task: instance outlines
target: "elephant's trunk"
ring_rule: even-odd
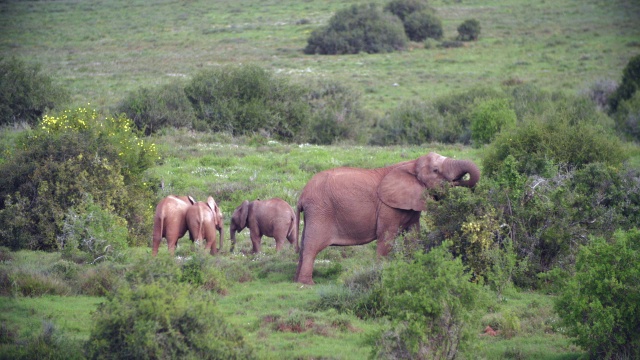
[[[230,227],[230,239],[231,245],[230,252],[233,252],[235,247],[236,242],[236,238],[235,236],[236,232],[236,228],[233,223],[232,223]]]
[[[471,188],[474,187],[480,178],[480,171],[476,164],[471,161],[467,160],[460,160],[446,159],[449,174],[450,174],[452,183],[456,186],[462,186]],[[465,181],[464,176],[469,173],[469,178]]]

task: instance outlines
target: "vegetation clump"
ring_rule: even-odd
[[[327,26],[313,31],[307,42],[304,52],[308,54],[334,55],[339,54],[356,54],[361,52],[374,53],[383,53],[401,50],[406,46],[407,38],[401,21],[390,13],[381,11],[375,4],[365,4],[363,5],[354,5],[349,8],[336,12],[331,18]]]
[[[575,276],[568,280],[561,295],[556,301],[555,308],[567,329],[569,335],[575,338],[575,343],[581,346],[595,358],[638,358],[640,354],[640,314],[639,310],[640,298],[640,230],[634,229],[627,231],[617,231],[610,242],[600,237],[592,239],[589,244],[581,248],[576,264]]]
[[[42,71],[40,64],[29,65],[24,61],[14,58],[8,58],[0,57],[0,126],[18,124],[23,122],[34,127],[46,111],[58,108],[69,99],[69,94],[66,89],[56,85],[52,77]]]
[[[479,37],[481,30],[480,22],[475,19],[467,19],[463,23],[459,25],[457,29],[458,33],[457,39],[460,41],[476,41]]]

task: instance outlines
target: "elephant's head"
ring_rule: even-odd
[[[236,232],[242,231],[247,225],[248,216],[249,210],[249,201],[245,200],[242,204],[235,209],[232,216],[230,224],[231,251],[233,252],[235,246],[236,240],[235,236]]]
[[[224,248],[223,247],[223,215],[218,205],[214,200],[212,196],[207,197],[207,205],[211,210],[214,216],[215,224],[217,230],[218,230],[220,238],[219,243],[220,249]],[[215,244],[212,245],[215,246]]]
[[[421,211],[425,210],[425,199],[423,195],[424,190],[434,188],[446,182],[454,186],[474,187],[480,178],[480,170],[473,162],[466,160],[454,160],[432,152],[413,161],[404,162],[393,166],[389,172],[382,180],[378,189],[378,195],[382,202],[391,207],[408,210]],[[469,179],[464,178],[468,173]]]

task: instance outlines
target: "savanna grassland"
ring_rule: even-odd
[[[492,236],[502,239],[517,236],[502,229],[509,227],[532,243],[515,250],[530,257],[512,264],[507,276],[487,271],[482,304],[469,320],[473,340],[457,354],[465,359],[585,359],[587,350],[573,343],[553,306],[567,279],[573,274],[576,252],[592,236],[610,236],[609,223],[628,225],[637,219],[639,150],[636,142],[607,138],[601,148],[621,151],[595,164],[567,164],[565,151],[545,142],[543,151],[556,151],[557,159],[541,155],[538,173],[525,173],[512,158],[494,160],[512,139],[502,136],[493,144],[474,146],[462,143],[378,146],[351,139],[324,146],[278,141],[259,133],[234,137],[228,133],[166,128],[152,135],[133,138],[153,161],[140,174],[133,170],[122,178],[140,180],[127,194],[146,201],[127,202],[111,181],[97,182],[106,195],[126,205],[126,211],[148,219],[131,236],[125,252],[107,261],[68,252],[0,249],[0,358],[24,357],[73,358],[92,357],[87,351],[100,346],[94,325],[117,288],[139,288],[159,295],[156,281],[195,285],[175,288],[176,298],[187,299],[180,307],[214,323],[232,326],[241,334],[223,346],[242,348],[248,343],[255,359],[368,359],[380,334],[397,335],[388,329],[393,319],[357,309],[363,301],[344,287],[392,262],[401,261],[417,242],[399,238],[390,259],[377,259],[374,243],[357,247],[332,247],[320,252],[314,268],[315,287],[292,283],[299,256],[289,247],[277,254],[273,239],[263,237],[262,254],[252,254],[248,229],[239,234],[235,253],[229,253],[229,220],[235,207],[246,199],[280,197],[294,206],[303,186],[317,172],[338,166],[379,167],[416,158],[430,151],[495,169],[471,195],[455,194],[421,219],[425,249],[454,221],[447,208],[468,212],[464,224],[482,223],[487,231],[475,233],[456,227],[455,247],[467,234],[481,240],[465,244],[472,248]],[[640,52],[640,2],[632,0],[539,1],[499,0],[429,1],[442,21],[445,41],[455,39],[459,23],[473,17],[483,28],[479,40],[448,48],[435,41],[411,42],[403,52],[331,56],[303,54],[310,32],[326,23],[335,12],[360,1],[213,1],[199,0],[135,1],[62,0],[58,1],[0,1],[0,57],[13,57],[38,65],[70,93],[70,100],[56,110],[86,107],[108,115],[132,91],[191,79],[199,71],[233,65],[257,65],[296,83],[327,79],[348,85],[361,95],[360,104],[375,124],[404,103],[434,101],[478,87],[505,89],[527,84],[550,94],[548,103],[587,93],[595,82],[618,81],[627,62]],[[172,259],[164,241],[157,260],[151,260],[151,219],[156,202],[169,194],[190,194],[200,201],[212,194],[226,216],[223,251],[212,258],[184,237]],[[71,223],[59,217],[47,221],[70,224],[62,235],[70,239],[85,226],[93,236],[116,237],[125,230],[126,212],[113,216],[91,206],[84,208],[110,228],[91,227],[91,216]],[[0,165],[8,164],[25,125],[1,129]],[[544,106],[530,99],[515,112],[552,120],[587,107],[567,100],[565,109],[528,114],[528,105]],[[205,334],[199,340],[210,343],[234,331],[198,324]],[[483,270],[477,253],[456,248],[461,257]],[[115,163],[103,162],[96,156],[90,167],[111,174]],[[607,123],[610,119],[594,107],[587,121]],[[500,201],[505,201],[503,222],[491,222]],[[188,303],[210,298],[205,311]],[[88,157],[74,154],[64,161],[78,159],[79,171]],[[57,192],[75,191],[50,181],[49,186]],[[567,128],[548,126],[543,133],[550,136]],[[496,337],[483,333],[488,325],[500,331]],[[589,194],[603,194],[610,190],[616,195],[604,195],[590,202]],[[486,206],[476,200],[480,195],[492,199]],[[598,208],[610,203],[621,204],[620,209]],[[119,293],[119,299],[132,300],[136,295]],[[20,209],[19,197],[13,197],[13,209]],[[124,306],[111,311],[122,314],[130,311]],[[0,221],[11,215],[0,208]],[[555,251],[564,255],[557,258],[547,254]],[[571,135],[555,142],[579,138]]]

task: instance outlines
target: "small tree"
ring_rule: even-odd
[[[592,243],[581,249],[577,260],[575,277],[569,281],[562,295],[557,299],[555,307],[570,335],[575,337],[575,342],[586,350],[595,358],[640,358],[640,283],[640,231],[636,229],[626,232],[617,232],[609,243],[603,238],[592,239]]]
[[[429,6],[427,0],[392,0],[385,6],[384,10],[389,12],[397,16],[404,22],[409,15],[416,12],[432,12],[432,10]]]
[[[517,119],[515,111],[511,107],[507,99],[492,99],[480,103],[476,108],[472,110],[471,117],[471,137],[475,144],[478,145],[490,143],[496,134],[503,128],[515,125]]]
[[[461,25],[458,26],[457,30],[459,35],[458,35],[457,39],[461,41],[473,41],[477,40],[479,36],[481,31],[481,27],[479,21],[475,19],[469,19],[464,21]]]

